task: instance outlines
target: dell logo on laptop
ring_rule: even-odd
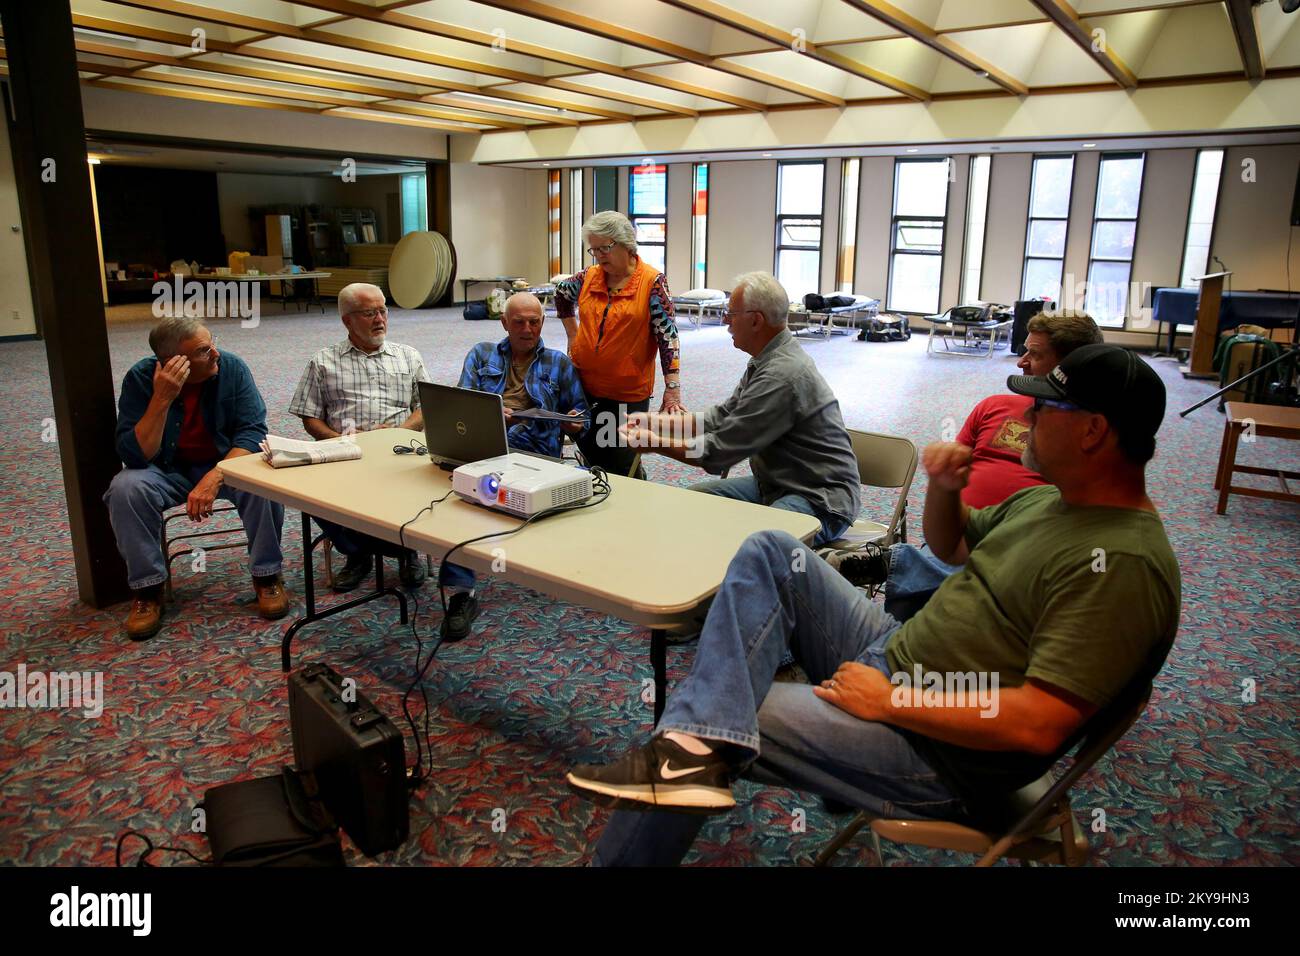
[[[456,430],[459,436],[463,436],[467,434],[467,429],[463,421],[456,421]]]

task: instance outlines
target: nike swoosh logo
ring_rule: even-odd
[[[674,779],[703,771],[706,767],[698,767],[675,770],[670,769],[669,765],[669,761],[665,759],[659,771],[661,776],[666,780]]]

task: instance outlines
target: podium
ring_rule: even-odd
[[[1218,337],[1218,323],[1221,307],[1224,279],[1233,273],[1225,271],[1202,276],[1197,280],[1200,284],[1189,364],[1180,368],[1180,372],[1188,379],[1214,379],[1218,377],[1213,368],[1213,357]]]

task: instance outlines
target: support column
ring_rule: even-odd
[[[127,597],[126,575],[101,496],[120,467],[114,440],[116,413],[106,323],[98,277],[100,270],[70,5],[66,0],[0,0],[0,12],[9,71],[9,96],[5,102],[38,328],[46,345],[79,598],[99,608]],[[30,423],[33,440],[40,434],[40,421]]]

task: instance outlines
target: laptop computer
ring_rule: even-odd
[[[430,461],[449,470],[463,464],[504,456],[508,450],[502,398],[497,394],[421,381],[418,385],[423,414],[426,444]]]

